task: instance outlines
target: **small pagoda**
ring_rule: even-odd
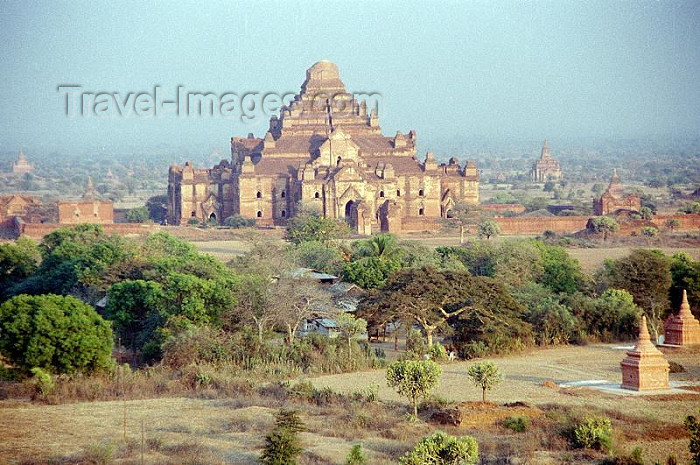
[[[700,322],[695,318],[691,312],[687,297],[687,292],[683,289],[683,295],[679,313],[676,315],[672,315],[665,321],[665,344],[682,346],[693,345],[700,345]]]
[[[632,350],[627,352],[627,356],[621,361],[622,381],[621,388],[638,391],[669,389],[669,365],[662,354],[651,341],[646,322],[646,317],[642,316],[638,340],[635,346]]]

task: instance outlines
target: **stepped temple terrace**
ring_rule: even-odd
[[[461,165],[455,157],[446,164],[438,164],[431,152],[419,161],[417,157],[415,130],[389,137],[382,134],[376,109],[368,110],[367,101],[357,101],[346,90],[335,64],[323,61],[309,68],[300,92],[288,106],[283,106],[279,115],[271,118],[268,132],[262,137],[231,138],[231,161],[225,160],[210,169],[197,169],[189,163],[170,167],[168,193],[168,221],[172,224],[183,224],[193,221],[223,220],[235,214],[256,220],[258,225],[284,225],[289,217],[295,215],[299,204],[316,206],[327,217],[346,220],[354,232],[367,235],[379,231],[419,230],[426,219],[445,218],[452,207],[459,201],[477,204],[479,179],[476,166],[472,161]],[[331,103],[340,101],[346,111],[337,111]]]

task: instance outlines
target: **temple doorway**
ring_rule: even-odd
[[[355,201],[351,200],[346,203],[345,208],[345,221],[349,224],[351,228],[356,228],[356,218],[354,218],[353,212],[353,208],[355,205]]]

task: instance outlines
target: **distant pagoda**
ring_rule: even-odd
[[[34,168],[28,162],[22,149],[20,149],[17,160],[13,163],[12,168],[12,173],[20,175],[32,172]]]
[[[530,174],[531,180],[534,182],[545,182],[551,180],[558,180],[562,178],[562,171],[558,161],[551,157],[548,141],[545,139],[541,152],[541,156],[533,165]]]

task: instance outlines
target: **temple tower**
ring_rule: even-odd
[[[666,320],[665,327],[665,344],[676,345],[696,345],[700,344],[700,322],[692,315],[688,301],[686,290],[683,290],[683,297],[678,315],[672,315]]]
[[[627,352],[627,356],[621,361],[622,380],[621,388],[639,391],[665,389],[669,389],[669,365],[662,354],[654,345],[651,341],[646,322],[646,317],[642,316],[638,340],[633,350]]]

